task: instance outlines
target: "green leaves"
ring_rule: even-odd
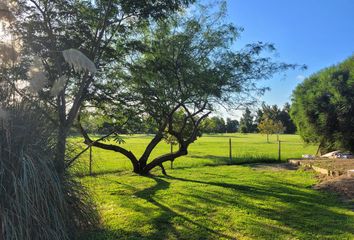
[[[353,151],[354,149],[354,83],[354,58],[351,57],[340,64],[323,70],[311,76],[298,86],[293,93],[293,102],[291,112],[292,117],[296,124],[300,134],[306,142],[317,142],[322,144],[322,149],[329,150],[340,148]]]

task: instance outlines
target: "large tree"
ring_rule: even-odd
[[[215,117],[211,117],[211,121],[213,121],[215,127],[213,132],[216,133],[225,133],[226,129],[226,127],[224,119],[220,117],[214,116]]]
[[[262,120],[268,119],[272,119],[275,122],[281,122],[284,127],[284,132],[290,134],[291,134],[295,133],[296,129],[296,128],[290,117],[290,106],[287,102],[281,110],[277,105],[268,105],[264,103],[262,103],[261,108],[258,108],[255,122],[258,126],[260,124]]]
[[[236,120],[232,120],[234,119],[227,118],[226,125],[226,129],[227,133],[234,133],[238,131],[239,126],[239,122]]]
[[[247,106],[240,120],[240,122],[239,131],[242,133],[251,133],[255,131],[256,130],[256,126],[254,123],[254,117],[253,117],[251,112],[249,108]]]
[[[90,87],[97,79],[104,78],[108,68],[119,65],[126,56],[127,49],[134,47],[134,37],[130,37],[135,28],[143,21],[163,18],[194,0],[143,1],[113,0],[78,1],[74,0],[18,0],[15,14],[17,20],[12,27],[14,35],[21,40],[20,63],[18,72],[12,76],[6,75],[8,82],[14,82],[19,79],[29,81],[32,99],[35,99],[34,104],[39,107],[56,126],[57,144],[55,155],[55,166],[62,176],[66,167],[65,162],[69,159],[66,155],[67,137]],[[21,97],[25,97],[28,93],[21,90],[17,90]]]
[[[290,116],[290,109],[291,107],[289,103],[285,103],[285,104],[282,109],[278,116],[279,121],[281,121],[281,122],[284,127],[285,128],[284,133],[289,134],[294,134],[296,131],[296,127]]]
[[[317,143],[321,144],[319,148],[322,152],[339,149],[354,151],[354,61],[354,57],[350,57],[349,59],[337,65],[325,69],[309,77],[294,90],[292,98],[291,116],[296,124],[299,133],[306,142]]]
[[[70,177],[70,171],[66,171],[68,156],[66,140],[82,103],[86,99],[89,88],[97,79],[104,78],[106,69],[118,65],[129,48],[133,47],[131,33],[142,21],[162,18],[191,1],[185,0],[151,1],[84,0],[0,0],[0,10],[1,36],[4,31],[3,26],[10,30],[0,40],[0,187],[0,239],[62,239],[74,239],[81,229],[96,223],[96,214],[86,203],[88,199],[80,184]]]
[[[231,47],[238,36],[239,30],[234,25],[223,22],[225,9],[215,14],[209,14],[206,7],[198,14],[191,16],[186,13],[172,16],[168,21],[160,21],[152,27],[143,29],[139,35],[143,41],[142,47],[143,51],[134,55],[124,69],[119,69],[111,74],[109,88],[104,85],[99,86],[100,100],[97,102],[107,101],[107,104],[100,104],[117,110],[119,116],[124,109],[135,109],[134,115],[140,114],[153,120],[156,127],[155,135],[147,146],[143,154],[139,157],[120,146],[92,140],[82,127],[82,131],[87,144],[114,151],[122,154],[130,160],[136,173],[147,174],[157,166],[163,167],[164,162],[173,160],[188,153],[188,147],[197,139],[202,121],[213,111],[213,104],[237,105],[246,100],[245,96],[249,96],[252,91],[262,92],[264,88],[258,88],[255,82],[260,79],[267,78],[276,72],[292,66],[292,65],[274,63],[271,59],[263,56],[264,50],[274,50],[272,45],[261,43],[250,44],[240,51],[234,51]],[[174,137],[178,141],[179,147],[177,151],[150,159],[150,154],[161,141],[166,134]],[[125,117],[129,120],[129,116]]]
[[[230,133],[237,132],[238,126],[239,124],[237,120],[233,120],[229,118],[227,118],[226,124],[224,120],[224,119],[220,117],[215,116],[213,117],[209,117],[204,120],[201,126],[201,131],[204,133],[223,133],[227,132]]]

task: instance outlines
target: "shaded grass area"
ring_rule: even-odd
[[[237,134],[226,134],[204,135],[190,146],[188,155],[177,159],[174,163],[174,168],[185,168],[222,165],[230,165],[257,162],[273,162],[278,160],[278,144],[274,135],[270,137],[270,143],[266,143],[266,136],[258,134]],[[123,156],[117,153],[96,148],[93,148],[93,172],[96,174],[101,174],[124,171],[132,171],[131,163]],[[284,161],[289,158],[300,158],[304,153],[313,154],[317,151],[317,146],[311,145],[305,145],[297,135],[280,135],[281,145],[281,160]],[[143,152],[152,137],[148,135],[132,135],[130,136],[123,136],[126,142],[122,146],[131,151],[139,157]],[[88,174],[88,154],[86,153],[74,167],[77,173],[84,174]],[[170,152],[170,147],[163,140],[152,153],[151,158]],[[229,158],[229,147],[228,142],[230,137],[232,141],[232,162]],[[79,136],[71,139],[72,142],[79,143],[83,141]],[[165,163],[167,168],[171,163]]]
[[[140,239],[144,240],[203,239],[354,239],[354,212],[348,210],[348,206],[338,202],[337,198],[333,195],[313,190],[311,186],[315,183],[312,173],[299,170],[295,171],[282,170],[278,171],[273,171],[265,169],[254,169],[249,166],[215,166],[206,167],[178,169],[170,170],[170,176],[166,177],[158,174],[147,177],[137,176],[131,173],[109,174],[92,177],[85,177],[81,179],[84,184],[90,188],[94,195],[102,216],[102,230],[88,233],[81,239],[97,240],[102,239]]]

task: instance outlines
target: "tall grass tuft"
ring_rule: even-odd
[[[59,178],[54,167],[53,161],[55,141],[53,134],[53,126],[29,104],[22,103],[16,105],[12,104],[11,108],[2,106],[2,110],[6,112],[6,118],[0,118],[0,240],[22,240],[43,239],[58,240],[73,239],[80,230],[89,227],[98,223],[98,215],[84,188],[67,173],[64,177]]]

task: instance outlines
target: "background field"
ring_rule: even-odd
[[[197,167],[230,164],[236,164],[248,162],[270,162],[278,159],[278,144],[274,135],[270,137],[270,143],[266,143],[266,136],[258,134],[225,134],[205,135],[190,146],[188,155],[177,159],[174,163],[175,168]],[[106,173],[120,171],[131,171],[132,167],[129,161],[123,156],[117,153],[96,148],[93,148],[93,173]],[[317,151],[317,146],[304,144],[298,135],[280,135],[281,145],[281,160],[284,161],[289,158],[299,158],[303,154],[313,154]],[[146,146],[152,137],[147,135],[128,135],[123,137],[126,142],[123,146],[139,156],[142,154]],[[86,153],[75,167],[75,171],[82,174],[88,173],[88,153]],[[153,152],[152,157],[170,152],[170,146],[162,141]],[[232,148],[233,162],[229,161],[229,137],[232,141]],[[77,137],[70,140],[77,143],[83,141],[81,138]],[[170,163],[164,163],[168,170]]]
[[[311,188],[317,181],[313,173],[300,170],[291,170],[275,167],[281,165],[251,165],[229,166],[228,149],[228,139],[232,137],[233,149],[233,164],[260,161],[274,161],[278,156],[278,145],[274,135],[271,143],[266,143],[265,136],[254,134],[226,134],[222,135],[207,135],[199,139],[191,146],[189,155],[176,160],[174,169],[170,169],[166,163],[169,176],[163,176],[158,168],[150,177],[144,177],[131,173],[130,163],[119,154],[94,148],[93,154],[95,176],[86,176],[79,178],[92,194],[96,203],[102,219],[102,226],[98,231],[84,233],[81,239],[90,240],[114,240],[118,239],[139,240],[182,240],[265,239],[354,239],[354,213],[350,209],[350,204],[341,203],[335,195],[317,191]],[[297,135],[282,135],[282,160],[299,157],[305,153],[313,154],[316,150],[316,146],[305,146]],[[151,136],[135,135],[125,137],[126,142],[125,147],[137,154],[142,153]],[[75,170],[82,174],[88,172],[88,157],[86,153],[75,166]],[[154,152],[153,156],[169,152],[170,146],[162,142]],[[72,138],[73,142],[83,141],[78,138]]]

